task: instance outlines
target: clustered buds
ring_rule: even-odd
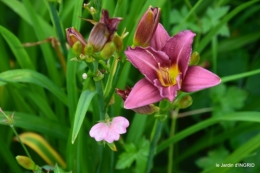
[[[117,27],[122,18],[116,17],[118,18],[109,18],[109,14],[107,10],[102,10],[102,14],[101,19],[97,22],[87,19],[85,19],[95,25],[94,26],[91,31],[89,37],[88,41],[86,41],[82,35],[74,28],[73,27],[66,29],[66,33],[67,39],[69,44],[72,48],[73,53],[81,59],[85,59],[87,62],[91,62],[93,60],[90,56],[94,53],[96,53],[102,51],[100,55],[102,59],[107,59],[113,55],[115,51],[121,51],[123,47],[122,37],[121,37],[114,33],[117,31]]]
[[[154,7],[156,8],[152,8],[151,5],[142,17],[138,24],[133,40],[134,46],[138,46],[145,47],[150,45],[150,42],[156,30],[158,23],[160,15],[160,8]]]

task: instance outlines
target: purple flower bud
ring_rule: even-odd
[[[142,17],[138,24],[133,40],[134,46],[138,46],[145,47],[150,45],[150,42],[156,30],[158,23],[158,22],[160,15],[160,8],[154,7],[156,8],[152,8],[151,5]]]
[[[75,43],[79,41],[81,43],[82,47],[82,52],[83,50],[83,49],[87,43],[83,36],[73,27],[68,28],[66,30],[66,34],[67,40],[70,46],[72,47]]]
[[[97,23],[95,25],[91,31],[88,42],[93,46],[95,52],[102,50],[102,49],[106,43],[112,41],[113,37],[119,23],[122,19],[123,18],[109,18],[109,14],[107,10],[102,10],[102,15],[100,21]]]

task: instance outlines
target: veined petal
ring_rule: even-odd
[[[131,47],[127,47],[129,48],[125,51],[126,56],[127,56],[129,61],[144,75],[146,76],[147,80],[150,80],[148,81],[153,82],[153,80],[158,78],[157,72],[159,67],[159,63],[162,66],[170,66],[170,62],[168,57],[164,52],[153,50],[155,49],[148,47],[149,48],[145,48],[137,47],[133,49]]]
[[[188,30],[186,30],[181,32],[180,32],[168,40],[165,45],[162,49],[162,51],[166,53],[169,57],[173,64],[178,64],[179,69],[182,73],[184,77],[187,70],[190,59],[191,54],[192,50],[192,46],[193,38],[196,34]]]
[[[217,85],[221,82],[221,79],[215,74],[199,66],[190,66],[187,71],[183,81],[182,84],[181,90],[187,92],[192,92],[200,90],[211,87]]]
[[[110,128],[110,130],[112,130],[118,133],[119,134],[121,134],[126,133],[126,129],[129,125],[129,121],[125,118],[120,116],[116,116],[118,117],[113,118]]]
[[[91,137],[95,138],[96,141],[99,141],[104,140],[107,135],[108,131],[109,131],[109,127],[108,126],[106,123],[101,122],[99,123],[98,123],[92,127],[89,133]]]
[[[163,99],[160,95],[159,90],[152,84],[146,79],[145,78],[140,80],[135,84],[129,95],[125,101],[124,106],[127,109],[132,109],[140,107],[154,103],[159,101]]]
[[[165,44],[166,42],[170,37],[166,30],[164,28],[161,23],[159,23],[153,37],[151,41],[151,45],[150,43],[151,47],[152,47],[156,50],[161,50]]]

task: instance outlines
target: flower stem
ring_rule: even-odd
[[[171,128],[170,131],[170,137],[174,136],[175,132],[176,122],[178,115],[178,113],[179,109],[177,109],[173,111],[172,114]],[[173,172],[173,159],[174,145],[170,145],[169,149],[168,162],[168,171],[166,172],[171,173]]]
[[[6,121],[7,123],[11,128],[16,136],[18,140],[22,146],[28,157],[32,160],[32,159],[27,149],[21,140],[16,130],[15,129],[13,123],[14,125],[13,113],[12,116],[7,116],[1,108],[0,106],[0,112],[6,117]]]
[[[181,112],[178,116],[178,118],[180,118],[192,115],[204,113],[213,111],[213,108],[209,107],[210,108],[204,108],[195,110],[182,113]]]
[[[105,110],[104,101],[104,97],[103,93],[101,80],[97,81],[95,81],[95,84],[98,96],[99,104],[100,112],[99,110],[100,114],[100,120],[104,120],[105,118]]]
[[[116,71],[118,63],[119,59],[118,61],[118,56],[114,58],[113,59],[112,66],[110,72],[107,83],[105,88],[104,93],[105,98],[107,98],[109,94],[109,91],[110,93],[112,87],[113,81]]]
[[[32,160],[32,159],[27,149],[21,140],[18,134],[13,125],[10,125],[11,128],[16,136],[18,140],[22,146],[24,150],[28,157]]]
[[[159,139],[161,133],[163,122],[156,119],[155,124],[156,127],[154,135],[153,134],[152,139],[149,152],[148,159],[146,167],[146,173],[150,173],[153,165],[153,159],[156,149],[157,143]]]

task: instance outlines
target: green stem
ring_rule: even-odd
[[[108,96],[110,91],[112,87],[113,81],[116,71],[118,63],[119,59],[118,61],[118,56],[114,57],[116,58],[112,58],[114,59],[112,65],[108,79],[104,92],[105,93],[104,95],[106,99],[107,97]]]
[[[179,109],[177,109],[173,111],[172,114],[171,128],[170,131],[170,137],[174,136],[175,134],[176,121],[178,117],[178,113]],[[172,173],[173,171],[173,158],[174,146],[173,144],[169,146],[168,164],[168,173]]]
[[[200,0],[198,1],[197,2],[194,6],[185,17],[177,27],[177,30],[175,31],[179,32],[179,30],[180,30],[182,26],[192,14],[196,14],[194,13],[197,8],[202,2],[204,0]]]
[[[260,73],[260,69],[256,69],[258,70],[253,70],[251,71],[238,74],[227,76],[221,78],[221,82],[223,83],[239,79],[246,77],[247,77],[258,74]]]
[[[153,134],[152,139],[149,152],[148,159],[146,167],[146,173],[150,173],[153,165],[153,158],[155,154],[157,143],[159,139],[161,133],[163,122],[156,119],[155,123],[156,127],[156,129],[154,135]]]
[[[10,125],[11,128],[16,136],[18,140],[22,146],[24,150],[28,157],[32,160],[32,159],[27,149],[21,140],[18,134],[13,125]]]
[[[213,68],[213,72],[216,73],[217,69],[217,36],[216,35],[212,37],[212,60]]]
[[[105,118],[105,108],[104,101],[104,97],[103,93],[101,80],[97,81],[95,81],[95,84],[98,96],[100,111],[100,120],[104,120]]]
[[[195,110],[182,113],[181,112],[178,116],[178,118],[180,118],[192,115],[204,113],[213,111],[213,108],[209,107],[210,108],[204,108]]]
[[[96,172],[99,173],[100,173],[102,169],[101,170],[102,166],[103,158],[103,154],[104,146],[100,145],[99,147],[99,151],[98,156],[99,154],[99,160],[100,158],[98,168]]]

